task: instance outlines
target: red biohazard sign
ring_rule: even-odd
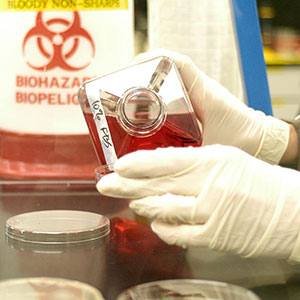
[[[62,18],[53,18],[43,22],[43,12],[38,12],[36,17],[35,26],[28,31],[23,42],[23,55],[25,56],[27,64],[32,68],[36,70],[45,71],[51,70],[57,67],[69,71],[76,71],[86,68],[91,62],[95,53],[95,45],[89,33],[81,27],[80,17],[78,11],[73,11],[73,21]],[[84,42],[90,49],[90,51],[85,51],[83,62],[79,61],[72,61],[72,57],[79,51],[79,45]],[[57,31],[51,30],[51,25],[58,25],[64,30]],[[34,51],[41,57],[43,58],[41,62],[36,59]],[[34,42],[34,47],[32,46]]]

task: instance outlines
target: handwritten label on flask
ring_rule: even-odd
[[[107,165],[113,167],[113,166],[117,159],[117,157],[115,149],[107,121],[102,104],[100,100],[99,94],[99,90],[97,87],[97,80],[94,84],[90,84],[86,86],[86,91],[87,97],[93,116],[102,149]]]

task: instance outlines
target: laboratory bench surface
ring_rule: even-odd
[[[0,185],[0,280],[29,277],[56,277],[77,280],[88,283],[100,290],[106,300],[115,300],[118,294],[128,287],[143,283],[157,280],[187,278],[216,280],[235,284],[248,288],[258,295],[263,300],[289,300],[300,299],[300,265],[291,265],[284,261],[264,258],[256,259],[246,259],[209,250],[197,248],[187,249],[167,245],[158,238],[151,230],[147,221],[137,216],[128,208],[129,200],[111,198],[102,196],[97,192],[93,183],[67,183],[62,182],[58,184],[48,183],[14,183],[3,181]],[[5,234],[5,225],[8,218],[23,213],[43,210],[77,210],[98,213],[109,218],[111,231],[107,239],[97,243],[84,244],[77,247],[66,247],[58,249],[41,248],[23,243],[17,243],[8,239]]]

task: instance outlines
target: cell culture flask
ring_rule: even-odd
[[[119,157],[131,152],[142,149],[154,149],[160,147],[174,147],[201,146],[202,140],[201,130],[175,64],[170,58],[163,56],[155,58],[132,65],[112,73],[88,81],[81,85],[78,94],[79,101],[87,124],[100,165],[108,165],[111,171],[115,162]]]

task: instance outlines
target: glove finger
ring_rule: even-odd
[[[180,180],[183,178],[180,178],[176,181],[169,177],[145,178],[140,178],[136,179],[121,177],[117,173],[113,173],[105,176],[99,180],[96,186],[99,192],[103,195],[119,198],[140,199],[149,196],[161,195],[169,193],[179,195],[192,196],[196,196],[199,191],[199,187],[194,184],[184,184],[185,180]]]
[[[165,194],[161,196],[151,196],[141,199],[133,201],[128,206],[136,213],[150,219],[159,219],[165,222],[176,223],[193,223],[194,215],[193,217],[194,208],[197,203],[197,198],[190,196],[182,196],[170,194]],[[197,215],[197,222],[203,223],[209,218],[205,215]]]
[[[146,197],[152,195],[159,195],[167,193],[169,188],[171,189],[168,184],[165,184],[157,178],[136,179],[126,178],[120,176],[116,173],[112,173],[105,176],[99,180],[96,186],[99,192],[103,195],[118,198],[138,199]]]
[[[194,246],[207,247],[210,242],[210,237],[203,234],[204,230],[203,227],[206,225],[199,225],[177,224],[165,223],[159,220],[155,220],[151,223],[151,227],[154,233],[155,233],[165,242],[170,245],[176,245],[181,247],[186,248],[190,246]]]
[[[143,157],[142,161],[137,160],[133,160],[128,164],[124,164],[124,169],[117,167],[116,172],[105,176],[97,183],[97,188],[101,194],[113,197],[127,198],[132,199],[140,199],[148,196],[161,195],[168,193],[187,196],[198,196],[201,192],[201,199],[206,199],[210,192],[210,186],[218,177],[220,173],[224,172],[224,165],[227,155],[230,159],[235,153],[234,148],[218,146],[209,146],[197,148],[172,148],[172,152],[169,148],[159,149],[165,153],[169,154],[176,150],[180,152],[180,155],[170,155],[163,158],[159,155],[156,156],[157,150],[152,151],[148,150],[149,156]],[[128,154],[135,159],[135,153]],[[167,175],[160,176],[167,173]]]
[[[167,148],[158,148],[154,150],[141,150],[130,153],[118,159],[114,167],[115,172],[119,174],[120,176],[130,178],[146,178],[157,177],[175,174],[190,167],[194,162],[198,160],[198,148],[189,147],[185,148],[179,148],[169,147]]]
[[[114,172],[103,177],[97,182],[96,187],[100,194],[107,196],[118,198],[124,198],[135,199],[144,197],[149,195],[144,193],[145,189],[143,186],[143,182],[141,182],[136,179],[130,179],[119,176],[118,174]]]

